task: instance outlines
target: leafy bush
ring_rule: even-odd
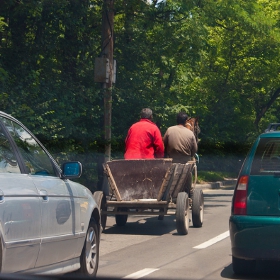
[[[199,170],[198,175],[197,183],[211,182],[222,181],[229,178],[236,178],[238,174],[226,172],[210,171],[200,171]]]

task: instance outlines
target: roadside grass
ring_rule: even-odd
[[[227,180],[225,179],[237,178],[237,174],[229,172],[208,171],[198,171],[198,174],[197,183],[213,182]]]

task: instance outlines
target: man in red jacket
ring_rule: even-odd
[[[160,130],[156,125],[156,124],[152,122],[152,110],[148,108],[143,108],[140,114],[140,121],[132,125],[129,130],[127,136],[125,140],[125,150],[124,159],[141,159],[164,158],[164,146]]]

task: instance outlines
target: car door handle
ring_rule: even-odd
[[[46,190],[40,190],[39,193],[40,196],[42,197],[43,201],[48,201],[48,194]]]
[[[0,203],[4,202],[4,193],[0,188]]]

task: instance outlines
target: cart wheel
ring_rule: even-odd
[[[192,218],[193,226],[196,227],[202,227],[203,222],[204,206],[204,198],[202,190],[196,189],[194,189],[194,191],[192,201]]]
[[[190,193],[192,188],[193,178],[192,173],[189,173],[186,180],[185,187],[185,191],[188,195],[190,198],[191,194]]]
[[[106,199],[106,195],[101,191],[96,191],[95,193],[94,191],[93,197],[95,200],[98,206],[100,213],[101,223],[102,231],[104,231],[106,226],[107,218],[107,214],[104,214],[101,212],[106,211],[107,211]]]
[[[176,225],[178,234],[182,235],[186,235],[188,234],[189,224],[189,203],[188,194],[185,192],[180,192],[177,197],[176,208]]]
[[[197,165],[195,164],[192,170],[192,188],[195,188],[197,180]]]
[[[115,215],[115,219],[117,226],[125,226],[125,225],[127,221],[128,215],[121,214],[123,215]],[[118,208],[117,211],[127,212],[129,210],[126,208]]]

